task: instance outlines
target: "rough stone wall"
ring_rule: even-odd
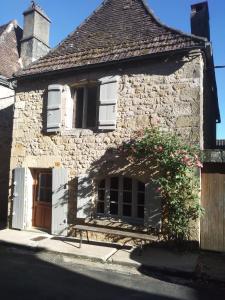
[[[0,85],[0,223],[4,224],[7,220],[8,184],[9,178],[10,158],[11,148],[12,130],[13,114],[14,94],[14,90],[10,89],[7,87]]]
[[[41,79],[19,83],[16,96],[11,163],[11,175],[14,168],[20,166],[32,168],[51,168],[55,166],[62,166],[69,170],[70,202],[70,221],[74,222],[76,214],[75,204],[76,194],[76,181],[78,176],[82,174],[89,174],[94,178],[114,174],[124,174],[131,175],[145,182],[149,179],[146,172],[142,169],[130,166],[124,158],[119,157],[115,149],[133,136],[133,132],[156,124],[166,130],[176,131],[186,142],[190,142],[202,147],[202,120],[200,116],[202,101],[202,77],[203,63],[201,54],[197,52],[184,56],[127,65],[123,65],[109,69],[102,69],[76,73],[72,75],[57,77],[46,80]],[[109,132],[101,132],[84,129],[64,130],[60,133],[48,135],[43,132],[45,108],[48,84],[58,83],[71,85],[78,82],[95,80],[107,75],[120,75],[118,102],[117,130]]]

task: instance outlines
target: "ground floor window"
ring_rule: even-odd
[[[111,177],[102,180],[98,183],[97,210],[97,215],[102,215],[123,218],[131,218],[140,219],[140,220],[144,218],[145,190],[145,184],[142,182],[132,178],[126,177]]]

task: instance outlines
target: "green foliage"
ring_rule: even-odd
[[[161,131],[156,128],[152,128],[136,135],[135,139],[124,145],[123,149],[131,160],[142,161],[150,171],[151,180],[155,182],[158,187],[157,192],[161,194],[163,215],[162,230],[163,234],[166,239],[184,240],[188,239],[190,235],[191,225],[192,221],[197,220],[203,211],[199,203],[199,189],[197,171],[202,165],[199,159],[199,152],[196,148],[184,144],[176,135],[166,132]]]

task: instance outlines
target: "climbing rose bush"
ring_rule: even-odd
[[[162,203],[162,232],[165,239],[181,240],[185,240],[189,239],[191,230],[191,224],[199,218],[203,211],[199,203],[199,191],[198,169],[203,167],[199,157],[199,151],[194,147],[183,143],[177,135],[161,131],[157,128],[152,128],[141,132],[137,132],[132,140],[122,146],[122,150],[131,162],[143,162],[145,166],[149,171],[151,179],[158,188],[155,191],[161,195]]]

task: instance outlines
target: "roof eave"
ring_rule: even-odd
[[[158,57],[162,57],[166,55],[181,53],[186,52],[193,50],[199,49],[200,50],[205,50],[205,46],[201,45],[197,45],[199,46],[194,46],[188,47],[181,49],[171,50],[158,53],[144,55],[131,57],[118,60],[114,60],[106,62],[91,64],[73,67],[51,71],[46,71],[39,73],[28,74],[22,75],[15,76],[10,79],[11,80],[30,79],[34,79],[32,78],[43,76],[43,77],[52,75],[65,73],[68,72],[72,72],[78,70],[83,70],[91,68],[92,69],[98,67],[104,66],[113,65],[120,63],[127,62],[144,60],[146,59]]]

